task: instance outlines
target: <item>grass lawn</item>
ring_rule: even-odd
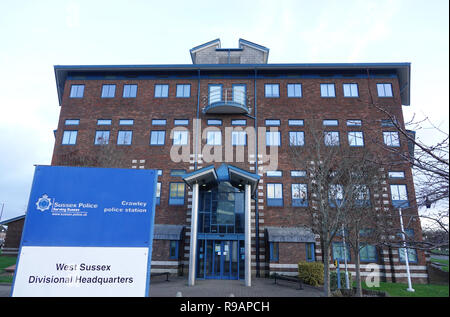
[[[13,277],[13,275],[3,275],[4,271],[5,268],[10,266],[16,264],[16,257],[5,256],[1,256],[0,254],[0,283],[12,283]]]
[[[449,262],[448,258],[447,260],[442,259],[438,259],[431,257],[431,262],[437,262],[443,264],[444,264],[446,265],[442,267],[442,271],[443,270],[447,272],[449,272]]]
[[[416,284],[411,285],[415,290],[415,292],[410,292],[406,291],[407,287],[407,284],[400,283],[396,283],[380,282],[380,287],[374,287],[370,288],[366,286],[363,281],[362,287],[366,289],[373,290],[383,291],[387,292],[390,296],[395,297],[449,297],[449,286],[447,285]]]

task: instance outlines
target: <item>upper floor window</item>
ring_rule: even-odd
[[[377,86],[378,97],[393,97],[392,89],[392,85],[389,83],[378,83]]]
[[[116,85],[114,84],[104,84],[102,87],[102,92],[101,97],[104,98],[113,98],[115,97],[115,93]]]
[[[232,145],[235,146],[245,146],[246,144],[246,131],[232,131]]]
[[[280,131],[276,131],[274,132],[270,131],[266,131],[266,146],[281,146],[281,135]]]
[[[187,126],[189,124],[189,120],[187,119],[175,119],[174,121],[174,125],[185,126]]]
[[[345,261],[345,257],[347,261],[350,261],[350,249],[348,244],[345,244],[345,248],[343,242],[333,242],[332,244],[333,256],[333,260]]]
[[[390,131],[386,131],[388,132],[383,132],[383,136],[384,144],[388,146],[394,147],[398,147],[400,146],[400,142],[398,132]]]
[[[338,120],[332,119],[326,119],[324,120],[323,121],[323,125],[326,126],[338,126]]]
[[[280,126],[280,120],[276,119],[268,119],[266,120],[265,121],[265,125],[268,126]]]
[[[391,178],[404,178],[405,176],[404,172],[402,171],[389,171],[388,173],[388,177]]]
[[[335,131],[327,131],[325,132],[324,133],[324,142],[326,146],[338,146],[340,145],[339,136],[339,132]]]
[[[209,85],[209,104],[222,101],[222,85]]]
[[[236,84],[238,85],[233,85],[232,92],[232,93],[233,102],[235,102],[239,104],[244,105],[246,104],[246,85],[242,84]]]
[[[306,207],[308,206],[307,195],[307,184],[292,184],[292,189],[291,187],[292,193],[292,205],[295,206]]]
[[[134,124],[134,120],[132,119],[120,119],[119,121],[119,125],[132,125]]]
[[[304,124],[304,120],[302,119],[289,119],[288,121],[288,125],[291,126],[303,126]]]
[[[222,120],[218,119],[209,119],[208,121],[207,119],[207,124],[210,125],[218,126],[222,125]]]
[[[137,85],[135,84],[125,84],[123,88],[123,98],[135,98],[137,94]]]
[[[78,119],[66,119],[65,121],[65,125],[79,125],[80,120]]]
[[[280,183],[268,183],[267,186],[267,206],[283,206],[282,184]]]
[[[290,131],[289,134],[290,145],[293,146],[304,146],[304,132],[302,131]]]
[[[155,98],[167,98],[168,96],[169,85],[167,84],[155,84],[155,88],[154,95]]]
[[[169,205],[183,205],[184,203],[185,187],[185,183],[170,183],[169,201]]]
[[[74,145],[76,144],[77,136],[78,131],[74,130],[67,130],[63,132],[62,145]]]
[[[210,145],[221,145],[222,140],[222,136],[221,131],[207,131],[207,144]]]
[[[351,119],[347,120],[347,126],[362,126],[362,121],[360,120]]]
[[[282,171],[276,170],[274,171],[266,171],[267,178],[268,177],[282,177]]]
[[[347,84],[343,84],[344,97],[358,97],[358,85],[355,83],[349,83]]]
[[[97,125],[111,125],[111,119],[98,119],[97,121]]]
[[[166,119],[153,119],[152,121],[152,125],[166,125]]]
[[[182,130],[184,131],[179,130],[175,130],[174,132],[173,130],[173,145],[187,145],[188,143],[188,131]]]
[[[391,195],[392,205],[395,207],[409,207],[409,203],[408,198],[407,189],[406,185],[402,184],[392,184],[390,185]]]
[[[70,98],[83,98],[84,94],[84,85],[72,85],[71,88],[70,94]]]
[[[232,120],[231,124],[235,126],[245,126],[247,125],[246,120],[247,119],[236,119]]]
[[[104,130],[100,131],[96,131],[94,143],[96,145],[105,145],[109,143],[110,133],[110,131]]]
[[[287,87],[287,96],[291,98],[298,98],[302,97],[302,85],[300,84],[288,84]]]
[[[291,173],[291,177],[306,177],[306,171],[304,170],[292,170]]]
[[[279,84],[265,84],[265,97],[269,97],[274,98],[279,97]]]
[[[335,88],[334,84],[320,84],[321,93],[321,97],[335,97]]]
[[[132,143],[132,131],[119,130],[118,133],[117,144],[120,145],[131,145]]]
[[[157,182],[156,198],[156,202],[155,203],[156,205],[160,205],[161,189],[161,182]]]
[[[181,98],[186,98],[190,97],[190,93],[191,85],[189,84],[177,84],[176,87],[176,97]]]
[[[349,132],[348,133],[348,138],[349,146],[360,147],[364,146],[364,141],[363,132],[357,131],[351,131]]]
[[[156,130],[152,130],[150,136],[150,145],[164,145],[165,143],[165,131],[163,130],[160,131]]]

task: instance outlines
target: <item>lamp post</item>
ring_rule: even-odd
[[[408,286],[407,291],[411,292],[415,292],[416,291],[412,288],[411,277],[409,268],[409,264],[408,251],[406,245],[406,241],[404,231],[402,216],[402,211],[400,206],[399,209],[399,213],[401,229],[402,239],[403,248],[405,261],[407,274]]]

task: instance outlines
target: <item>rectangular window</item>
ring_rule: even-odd
[[[351,83],[353,84],[343,84],[344,97],[358,97],[358,85],[355,83]]]
[[[404,207],[409,207],[409,203],[408,198],[407,189],[406,185],[402,184],[391,184],[390,187],[391,193],[392,205],[397,208],[399,207],[406,208]]]
[[[268,183],[267,186],[267,206],[283,206],[282,185],[283,184],[277,183]]]
[[[216,146],[221,145],[222,137],[221,131],[208,131],[207,134],[207,144]]]
[[[279,242],[270,242],[270,261],[278,261],[279,259]]]
[[[137,92],[137,85],[135,84],[125,84],[123,87],[123,98],[136,98]]]
[[[338,146],[340,145],[339,136],[339,132],[335,131],[327,131],[325,132],[324,133],[324,142],[326,146]]]
[[[156,198],[156,202],[155,203],[156,205],[160,205],[161,188],[161,182],[157,182]]]
[[[282,171],[267,171],[266,174],[267,177],[282,177]]]
[[[169,203],[169,205],[184,205],[185,187],[185,183],[170,183]]]
[[[178,257],[178,241],[174,240],[171,240],[170,242],[169,259],[177,259]]]
[[[170,171],[170,175],[173,177],[180,177],[185,175],[186,174],[186,170],[182,169],[173,169]]]
[[[94,144],[99,145],[104,145],[109,144],[110,132],[111,131],[106,131],[102,130],[104,131],[96,131]]]
[[[365,262],[376,262],[377,260],[377,253],[376,246],[374,245],[367,244],[363,244],[363,246],[361,247],[359,252],[360,256],[360,261]]]
[[[164,145],[165,143],[165,132],[167,131],[161,130],[153,130],[152,132],[151,130],[150,141],[150,145]]]
[[[265,84],[265,97],[274,98],[278,98],[279,96],[279,84]]]
[[[389,171],[388,173],[388,177],[391,178],[399,178],[403,179],[405,176],[404,172],[402,171]]]
[[[209,85],[209,104],[213,104],[213,103],[222,101],[222,85]]]
[[[289,119],[288,121],[288,125],[291,126],[303,126],[304,124],[304,120],[300,119]]]
[[[378,97],[393,97],[392,89],[392,85],[389,83],[378,83],[377,86]]]
[[[306,261],[310,262],[314,262],[315,260],[315,243],[305,243],[306,251]]]
[[[300,131],[290,131],[289,134],[290,145],[293,146],[304,146],[304,132]]]
[[[209,119],[208,121],[207,119],[207,123],[208,125],[221,126],[222,124],[222,120],[216,119]]]
[[[346,256],[346,259],[349,263],[350,259],[350,250],[348,245],[346,243],[345,248],[346,253],[345,251],[344,253],[344,246],[343,242],[334,242],[332,243],[333,255],[333,260],[337,260],[341,262],[345,261],[344,256]]]
[[[308,206],[307,193],[307,184],[292,184],[291,188],[292,192],[292,206],[301,207],[306,207]]]
[[[351,120],[347,120],[347,126],[362,126],[362,121],[360,120],[349,119]]]
[[[306,171],[304,170],[292,170],[291,173],[291,177],[306,177]]]
[[[399,147],[400,145],[399,135],[398,132],[388,131],[387,132],[383,132],[383,136],[384,144],[388,146],[395,147]]]
[[[190,96],[190,91],[191,85],[189,84],[177,84],[176,87],[176,97],[179,98],[189,98]]]
[[[384,127],[394,127],[396,123],[397,125],[398,123],[398,122],[395,118],[394,120],[390,119],[382,119],[381,122],[381,126]]]
[[[173,145],[187,145],[188,143],[188,131],[173,131]]]
[[[189,120],[187,119],[175,119],[174,121],[174,125],[177,126],[187,126],[189,124]]]
[[[338,126],[338,120],[332,119],[326,119],[324,120],[323,121],[323,125],[326,126]]]
[[[234,119],[236,120],[232,120],[231,123],[232,125],[237,126],[246,126],[247,124],[245,119]]]
[[[288,84],[287,87],[287,93],[288,97],[293,98],[298,98],[302,97],[302,85],[300,84]]]
[[[270,132],[272,131],[266,131],[266,146],[281,146],[281,135],[280,131]]]
[[[332,98],[335,97],[335,88],[334,84],[320,84],[321,96],[322,97]]]
[[[276,119],[268,119],[266,120],[265,121],[265,125],[268,126],[280,126],[280,120]]]
[[[349,146],[356,147],[360,147],[364,146],[364,143],[363,132],[357,131],[352,131],[348,132],[348,138]]]
[[[78,119],[66,119],[65,121],[65,125],[79,125],[80,120]]]
[[[152,121],[152,125],[166,125],[166,119],[153,119]]]
[[[70,94],[70,98],[83,98],[84,94],[84,85],[72,85],[71,87]]]
[[[233,85],[232,92],[232,93],[233,102],[235,102],[241,105],[245,105],[246,103],[246,85],[240,84],[238,85]]]
[[[246,144],[246,132],[244,131],[232,131],[232,145],[235,146],[245,146]]]
[[[329,186],[328,193],[329,205],[332,207],[341,206],[344,198],[343,186],[339,184],[330,184]]]
[[[167,84],[155,84],[155,88],[154,95],[155,98],[167,98],[168,96],[169,85]]]
[[[416,250],[411,248],[407,248],[408,260],[409,263],[417,263],[418,259],[417,256],[417,252]],[[404,263],[405,262],[405,248],[400,248],[398,249],[399,255],[399,261]]]
[[[119,125],[132,125],[134,124],[134,120],[132,119],[120,119],[119,121]]]
[[[114,84],[104,84],[102,87],[102,92],[101,97],[104,98],[113,98],[115,97],[115,93],[116,85]]]
[[[76,144],[77,136],[78,131],[72,130],[67,130],[63,132],[62,145],[74,145]]]
[[[132,143],[132,131],[125,131],[121,130],[123,131],[118,131],[118,135],[117,142],[118,145],[131,145]]]
[[[111,125],[111,119],[98,119],[97,121],[97,125]]]

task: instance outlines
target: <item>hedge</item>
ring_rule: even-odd
[[[316,286],[323,285],[324,281],[324,267],[323,263],[319,262],[309,262],[303,261],[298,263],[298,272],[299,278],[303,280],[304,283],[309,285]]]

